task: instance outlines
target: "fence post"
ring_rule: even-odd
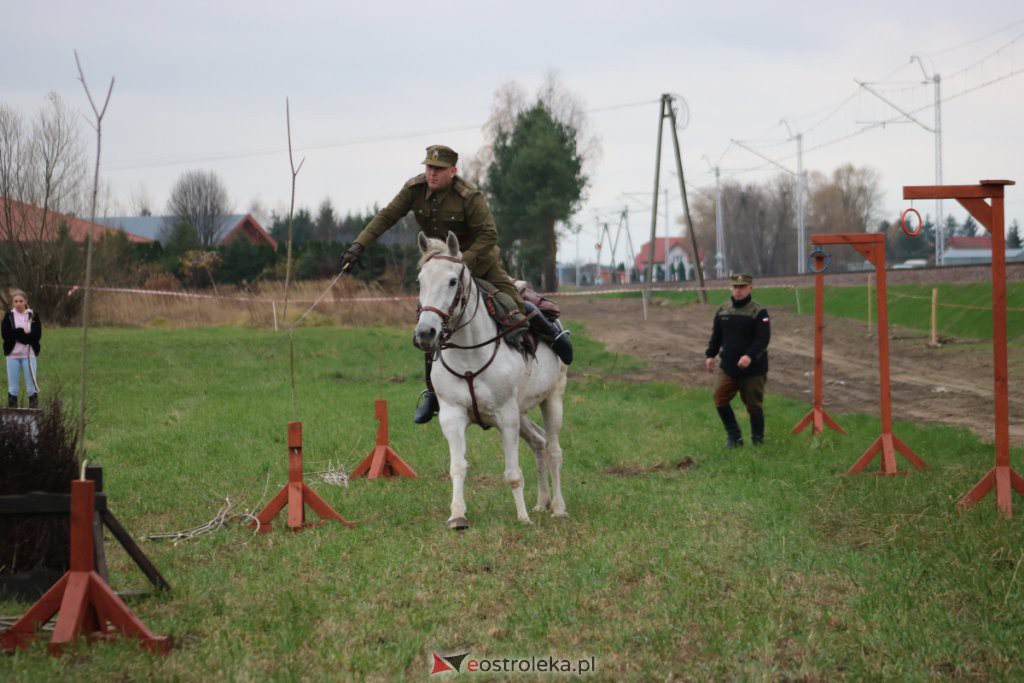
[[[937,303],[938,291],[937,287],[933,287],[932,292],[930,326],[930,339],[929,346],[935,348],[939,346],[937,339]]]

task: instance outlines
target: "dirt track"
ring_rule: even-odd
[[[994,441],[992,343],[985,341],[954,341],[936,349],[928,348],[925,333],[895,329],[891,334],[890,357],[894,419],[953,424],[967,427],[984,439]],[[723,290],[710,293],[708,306],[668,304],[655,298],[645,322],[640,300],[563,297],[558,300],[566,320],[584,322],[589,336],[602,342],[611,350],[641,358],[648,363],[648,370],[622,377],[631,381],[677,381],[687,386],[710,386],[710,376],[703,370],[704,354],[715,308],[727,295]],[[831,414],[854,412],[879,414],[878,339],[865,323],[827,316],[824,338],[824,405]],[[768,391],[811,404],[813,383],[813,317],[770,308],[772,331]],[[1024,444],[1024,378],[1019,370],[1024,366],[1024,352],[1011,346],[1009,359],[1011,444]]]

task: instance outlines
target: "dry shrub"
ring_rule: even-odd
[[[187,327],[220,326],[238,326],[273,330],[275,314],[279,326],[297,319],[305,313],[330,284],[329,280],[295,282],[290,287],[286,314],[284,283],[276,281],[244,288],[221,286],[215,296],[211,290],[181,292],[176,295],[161,293],[94,291],[91,324],[110,326]],[[399,326],[411,324],[415,317],[416,297],[399,289],[343,278],[336,283],[315,308],[302,320],[301,326]],[[152,278],[146,282],[148,289],[174,292],[174,288]]]
[[[69,493],[71,481],[79,476],[76,429],[72,419],[64,414],[59,393],[55,393],[34,424],[30,419],[24,419],[25,413],[8,411],[0,422],[0,495],[22,494],[34,491]],[[30,571],[42,565],[62,572],[67,568],[69,553],[68,516],[53,516],[14,515],[3,517],[4,532],[0,536],[0,573],[11,574]]]

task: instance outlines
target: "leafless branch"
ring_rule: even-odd
[[[95,116],[95,129],[97,136],[96,156],[90,210],[90,224],[86,232],[86,261],[82,318],[82,359],[80,389],[80,402],[78,414],[78,428],[77,441],[84,454],[85,444],[85,417],[87,393],[87,372],[88,330],[90,310],[90,291],[91,287],[93,246],[92,225],[95,223],[101,153],[102,131],[102,123],[112,92],[114,81],[112,77],[103,106],[100,110],[96,106],[85,78],[77,50],[74,53],[80,79]]]
[[[304,162],[304,157],[296,168],[294,163],[290,119],[290,103],[286,97],[286,119],[289,160],[291,172],[291,198],[288,219],[288,234],[284,310],[283,315],[286,323],[291,279],[293,239],[293,222],[297,176]],[[297,400],[295,382],[295,357],[293,333],[293,326],[288,326],[290,353],[290,377],[292,412],[292,419],[297,421]]]

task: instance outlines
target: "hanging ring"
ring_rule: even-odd
[[[901,227],[904,233],[909,237],[915,237],[919,235],[923,228],[923,221],[919,212],[915,209],[911,207],[903,211],[900,220]],[[908,229],[907,218],[911,213],[917,217],[917,225],[915,230]]]
[[[809,270],[815,274],[823,274],[829,267],[831,259],[831,255],[819,248],[815,248],[808,257],[807,265]],[[816,266],[820,256],[822,259],[822,265],[819,270]]]

